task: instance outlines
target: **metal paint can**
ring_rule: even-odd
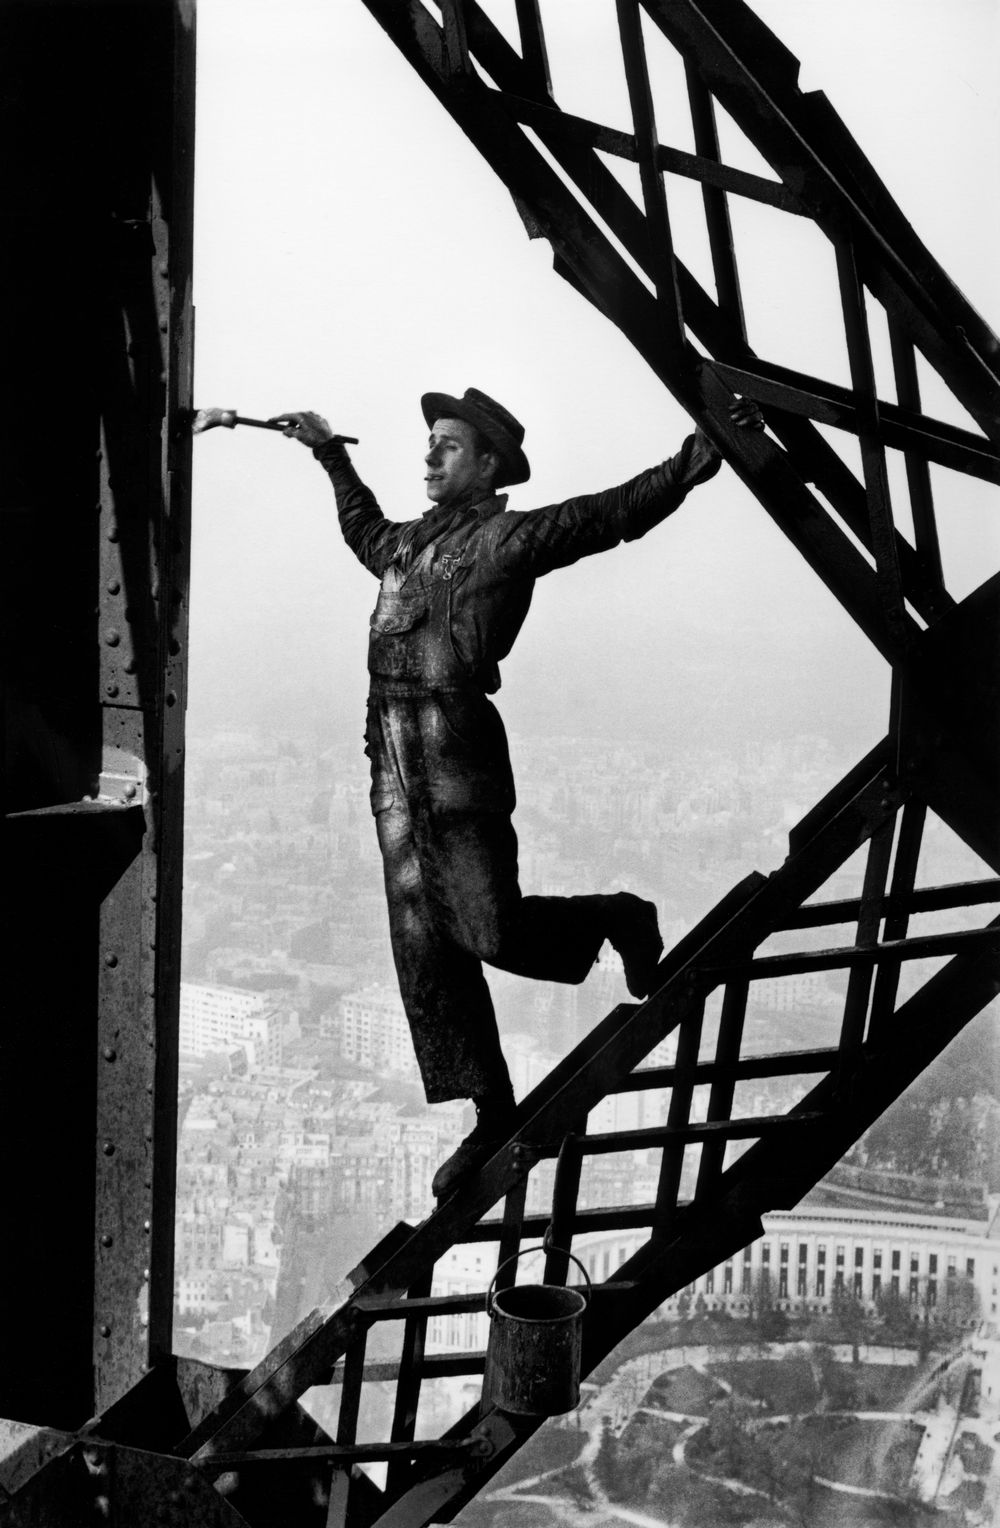
[[[526,1248],[501,1264],[490,1286],[486,1303],[490,1326],[484,1382],[484,1403],[514,1414],[539,1417],[559,1415],[573,1410],[579,1402],[583,1318],[592,1289],[585,1267],[570,1253],[564,1253],[580,1268],[587,1283],[587,1292],[561,1285],[534,1284],[514,1285],[495,1292],[495,1286],[502,1269],[530,1251],[557,1251],[561,1248]]]

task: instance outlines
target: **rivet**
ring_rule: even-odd
[[[167,381],[167,372],[162,370],[159,376],[159,380],[161,384],[165,384]]]
[[[119,593],[121,587],[120,583],[117,579],[113,578],[108,581],[106,586],[108,594],[115,595]]]
[[[131,799],[135,797],[136,793],[136,786],[130,782],[124,789],[124,794],[127,799]]]
[[[113,1238],[109,1233],[104,1233],[100,1238],[100,1244],[106,1248],[113,1246]]]
[[[880,808],[884,811],[889,810],[891,805],[890,801],[886,798],[882,798],[880,801]]]
[[[116,629],[111,629],[106,632],[105,639],[106,644],[110,647],[116,647],[121,642],[120,634]]]
[[[107,534],[107,539],[111,542],[117,542],[119,538],[119,534],[117,525],[113,524],[108,527]]]
[[[119,688],[117,684],[110,681],[105,687],[106,694],[111,698],[117,697],[119,693]]]
[[[103,459],[103,450],[98,448],[95,452],[95,458],[99,461]]]
[[[107,1324],[102,1324],[99,1328],[100,1335],[105,1338],[109,1337],[111,1333],[111,1327]]]
[[[149,1233],[151,1229],[151,1222],[147,1220],[143,1222],[143,1229],[145,1233]]]
[[[172,691],[169,691],[166,696],[166,702],[167,706],[173,706],[177,700],[176,692]]]
[[[103,1146],[103,1151],[106,1156],[112,1156],[115,1151],[115,1146],[113,1142],[106,1140]]]
[[[118,963],[118,956],[113,952],[106,953],[104,958],[106,967],[114,968]]]
[[[105,1047],[103,1051],[103,1056],[107,1061],[112,1062],[116,1059],[116,1053],[113,1047]]]
[[[148,1282],[149,1278],[149,1269],[145,1268],[143,1271],[143,1276],[144,1280]]]
[[[151,1142],[153,1138],[153,1134],[152,1129],[146,1129],[144,1133],[144,1137],[147,1142]]]
[[[154,1088],[152,1083],[148,1083],[146,1087],[147,1094],[152,1095]]]
[[[164,316],[159,319],[159,328],[162,332],[166,332],[168,328],[168,318]]]
[[[154,1047],[155,1043],[155,1036],[151,1033],[147,1035],[147,1044],[150,1048]]]
[[[136,663],[133,658],[129,658],[123,665],[124,672],[130,675],[135,673],[136,669]]]

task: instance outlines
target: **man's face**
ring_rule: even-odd
[[[475,429],[464,420],[442,418],[435,421],[429,437],[429,449],[425,458],[428,499],[440,505],[446,505],[474,489],[488,490],[497,465],[496,458],[492,453],[479,454]]]

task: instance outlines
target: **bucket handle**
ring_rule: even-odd
[[[488,1316],[492,1321],[494,1310],[494,1289],[500,1273],[510,1264],[517,1261],[521,1256],[537,1251],[558,1252],[567,1257],[578,1266],[586,1282],[585,1309],[589,1306],[593,1290],[592,1281],[582,1261],[568,1249],[562,1249],[552,1246],[547,1240],[534,1246],[521,1249],[504,1260],[498,1267],[489,1285],[486,1300],[486,1309]]]

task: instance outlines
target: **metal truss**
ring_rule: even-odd
[[[1000,345],[921,244],[823,96],[798,91],[796,61],[738,0],[617,0],[617,17],[633,119],[631,135],[561,112],[552,97],[538,0],[518,0],[519,54],[473,0],[441,0],[440,20],[419,0],[364,0],[395,43],[509,188],[530,234],[550,239],[557,271],[620,327],[894,669],[889,735],[792,830],[786,862],[769,876],[750,874],[663,959],[652,996],[615,1008],[519,1107],[514,1130],[489,1162],[419,1226],[398,1225],[249,1375],[227,1375],[179,1359],[162,1363],[65,1447],[62,1457],[146,1448],[185,1462],[190,1483],[215,1482],[212,1500],[184,1521],[406,1528],[451,1520],[538,1426],[481,1401],[441,1438],[417,1438],[422,1383],[438,1377],[483,1374],[486,1354],[425,1354],[429,1318],[485,1309],[486,1292],[442,1299],[431,1294],[435,1264],[456,1244],[492,1242],[501,1260],[547,1230],[556,1250],[584,1232],[645,1229],[646,1241],[596,1289],[583,1326],[585,1373],[669,1296],[761,1235],[761,1215],[796,1203],[1000,989],[1000,918],[976,927],[976,911],[1000,901],[1000,878],[917,888],[921,835],[931,810],[1000,874],[1000,825],[996,634],[1000,578],[957,603],[944,586],[928,463],[1000,482]],[[755,356],[746,336],[728,196],[745,196],[816,224],[835,246],[851,388],[795,373]],[[751,983],[813,970],[847,973],[838,1044],[761,1056],[743,1048]],[[656,26],[684,59],[697,154],[659,144],[643,35]],[[607,1153],[651,1148],[661,1153],[657,1194],[650,1204],[588,1207],[581,1189],[589,1160]],[[717,291],[710,295],[674,255],[664,173],[700,181]],[[667,1122],[659,1128],[593,1133],[586,1121],[604,1097],[647,1089],[670,1090]],[[762,1118],[742,1111],[738,1085],[757,1078],[811,1078],[811,1090],[787,1113]],[[930,363],[983,432],[961,430],[921,413],[916,351]],[[719,102],[774,169],[773,181],[722,164],[714,104]],[[391,1437],[378,1443],[357,1440],[365,1385],[396,1386]],[[871,303],[888,314],[897,402],[878,397],[869,331]],[[904,455],[915,539],[907,540],[893,519],[885,450]],[[337,1437],[327,1436],[298,1403],[312,1386],[338,1387]],[[861,849],[866,863],[859,897],[823,900],[823,887]],[[727,409],[735,393],[759,401],[769,433],[751,437],[732,428]],[[0,1510],[0,1523],[49,1522],[31,1512],[47,1466]],[[403,1325],[399,1360],[368,1361],[369,1334],[384,1321]],[[817,423],[855,433],[862,444],[860,479],[823,438]],[[602,152],[639,164],[643,207],[632,200],[599,157]],[[829,948],[761,949],[775,935],[830,928]],[[555,1161],[549,1209],[526,1214],[529,1177]],[[900,1002],[904,963],[945,961]],[[949,932],[911,932],[912,918],[952,910]],[[678,1040],[672,1066],[649,1064],[650,1053],[672,1032]],[[566,1256],[547,1253],[545,1280],[566,1282]],[[359,1466],[384,1460],[387,1484],[380,1490]],[[722,993],[718,1026],[706,1024],[706,999]]]

